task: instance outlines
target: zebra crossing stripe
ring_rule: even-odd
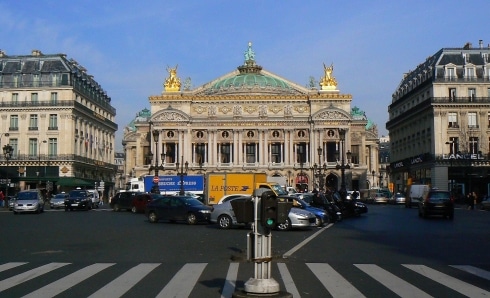
[[[477,298],[478,297],[490,297],[490,292],[467,283],[452,277],[443,273],[430,268],[424,265],[416,265],[404,264],[403,266],[418,273],[439,283],[460,293],[469,297]]]
[[[27,264],[28,263],[22,262],[11,262],[9,263],[8,263],[0,265],[0,272],[8,270],[22,265]]]
[[[146,263],[144,264],[140,264],[132,268],[100,289],[88,297],[92,298],[121,297],[148,274],[153,270],[161,264],[159,263]]]
[[[291,275],[289,271],[284,263],[277,263],[277,265],[283,281],[285,285],[286,291],[291,294],[292,294],[292,297],[301,297],[296,287]]]
[[[473,266],[456,265],[452,265],[450,266],[464,271],[477,276],[481,277],[485,279],[490,280],[490,272]]]
[[[15,286],[19,284],[35,278],[56,269],[60,268],[71,263],[51,263],[33,269],[1,281],[0,282],[0,292]]]
[[[115,264],[116,263],[97,263],[83,268],[56,281],[41,288],[23,297],[24,298],[53,297],[68,289],[103,270]]]
[[[236,287],[236,281],[238,273],[239,263],[231,263],[228,270],[225,283],[221,294],[221,298],[227,298],[232,297],[232,295]]]
[[[338,273],[329,265],[325,263],[307,263],[307,265],[333,297],[338,298],[355,298],[366,297]]]
[[[178,298],[187,298],[193,289],[192,285],[196,283],[208,263],[192,263],[184,265],[170,281],[156,297],[159,298],[165,298],[169,297]]]
[[[353,264],[358,268],[392,291],[396,294],[401,297],[416,297],[420,298],[425,297],[433,297],[409,283],[376,265],[372,264]]]

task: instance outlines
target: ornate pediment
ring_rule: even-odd
[[[152,117],[152,121],[156,122],[165,121],[188,121],[189,117],[185,114],[179,111],[175,110],[163,110]]]
[[[317,113],[311,118],[314,120],[351,120],[351,117],[345,111],[339,110],[333,110],[329,109],[331,110],[324,110]]]

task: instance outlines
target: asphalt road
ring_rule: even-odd
[[[216,225],[200,224],[192,226],[182,223],[164,223],[150,224],[144,215],[112,211],[103,207],[97,210],[68,212],[47,210],[42,214],[13,214],[4,210],[0,211],[0,297],[18,297],[32,293],[32,297],[87,297],[95,292],[102,297],[152,297],[163,296],[190,297],[228,297],[234,290],[243,288],[245,282],[254,275],[253,264],[246,260],[246,235],[250,230],[246,228],[219,230]],[[479,297],[475,293],[486,295],[490,289],[490,269],[489,242],[490,212],[456,209],[454,221],[438,218],[424,219],[418,218],[416,209],[407,209],[402,206],[380,205],[369,205],[369,212],[358,218],[349,218],[332,226],[282,232],[274,231],[272,235],[273,264],[272,277],[280,284],[282,289],[301,297],[333,297],[345,295],[373,297],[411,297],[395,291],[405,289],[386,276],[385,269],[433,297]],[[441,284],[441,278],[419,276],[428,272],[431,267],[471,286],[453,289],[450,284]],[[453,266],[464,266],[479,269],[478,274],[470,274]],[[45,273],[35,275],[36,270],[49,270],[42,266],[56,266]],[[128,280],[124,282],[117,278],[125,276]],[[334,292],[340,287],[341,293]]]

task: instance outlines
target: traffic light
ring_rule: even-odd
[[[261,223],[263,227],[270,228],[274,228],[277,223],[277,198],[275,194],[271,191],[265,191],[261,196]]]

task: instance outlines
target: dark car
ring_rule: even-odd
[[[171,222],[180,221],[184,221],[190,224],[195,224],[200,221],[205,222],[210,222],[210,217],[212,208],[204,204],[198,200],[192,197],[180,196],[163,196],[162,198],[156,199],[146,205],[145,213],[148,218],[149,222],[154,223],[158,222],[160,220],[167,220]]]
[[[136,195],[146,194],[142,192],[130,192],[126,191],[124,192],[120,192],[114,195],[111,200],[110,205],[110,206],[113,210],[114,211],[118,212],[124,209],[124,210],[131,211],[133,207],[133,200]]]
[[[92,208],[92,200],[91,193],[86,190],[80,189],[75,189],[77,190],[73,190],[68,193],[68,197],[64,200],[65,211],[76,209],[81,209],[88,210]]]
[[[339,192],[335,192],[331,197],[333,201],[340,209],[344,218],[346,217],[353,216],[360,216],[360,215],[368,212],[368,209],[366,205],[362,201],[361,203],[358,199],[354,199],[348,198],[344,199],[343,200],[341,194]]]
[[[445,218],[453,219],[454,215],[454,201],[451,196],[449,191],[445,191],[433,189],[423,195],[422,200],[418,204],[418,212],[419,216],[425,218],[429,216],[436,215],[442,216]]]
[[[134,213],[144,213],[147,205],[150,202],[156,199],[159,199],[163,197],[161,194],[149,193],[143,193],[133,196],[132,201],[132,205],[131,212]]]

